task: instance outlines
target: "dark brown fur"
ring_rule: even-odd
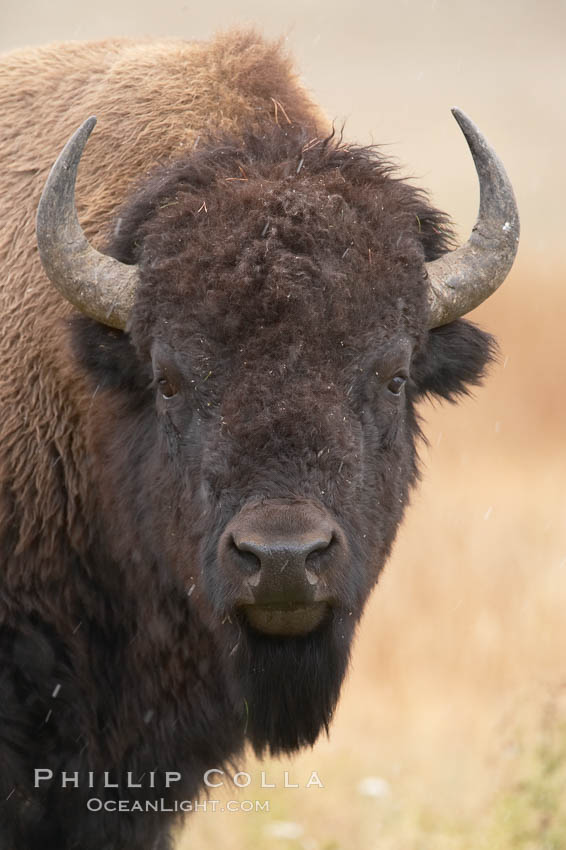
[[[206,45],[109,43],[15,54],[0,65],[0,101],[4,97],[2,227],[0,232],[3,332],[1,341],[0,554],[4,571],[0,588],[0,763],[0,841],[11,848],[145,848],[166,846],[169,815],[88,814],[87,797],[190,799],[200,791],[204,771],[238,755],[248,739],[257,750],[290,751],[313,741],[330,720],[347,664],[353,630],[390,549],[416,475],[417,399],[428,392],[451,399],[479,380],[491,353],[490,338],[465,321],[428,333],[423,263],[444,253],[452,242],[446,219],[420,193],[398,178],[376,150],[345,145],[329,136],[324,121],[298,85],[279,49],[251,34],[236,33]],[[329,571],[335,599],[331,618],[315,633],[299,638],[268,638],[246,628],[235,608],[235,589],[217,561],[218,540],[227,523],[243,506],[266,500],[318,503],[336,519],[348,542],[349,564]],[[82,220],[92,239],[122,261],[139,263],[143,281],[126,334],[71,314],[41,273],[32,231],[34,210],[47,169],[72,130],[100,105],[99,127],[87,149],[77,192]],[[60,791],[54,783],[33,789],[33,768],[108,772],[123,784],[127,772],[180,771],[184,780],[173,788],[109,791],[102,788]],[[160,397],[158,379],[164,372],[179,392],[169,402]],[[410,373],[405,390],[394,398],[387,384],[401,370]]]

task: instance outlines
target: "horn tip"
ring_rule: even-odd
[[[474,125],[472,121],[468,115],[462,110],[458,107],[451,107],[451,113],[457,122],[461,129],[467,126],[472,128]]]
[[[457,107],[452,107],[451,112],[464,136],[471,150],[475,160],[475,150],[484,146],[488,146],[487,141],[473,120],[463,111]]]
[[[90,117],[85,120],[83,124],[81,129],[83,129],[89,136],[92,131],[96,125],[97,121],[97,117],[95,115],[91,115]]]

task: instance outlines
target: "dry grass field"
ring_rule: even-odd
[[[564,140],[566,133],[565,7],[563,0],[453,0],[339,3],[335,0],[287,0],[285,4],[219,0],[197,5],[189,0],[101,0],[87,10],[67,0],[41,4],[33,0],[4,0],[0,14],[0,49],[58,39],[146,33],[200,37],[238,21],[252,21],[269,34],[285,33],[311,90],[332,117],[346,118],[349,139],[384,141],[456,219],[463,237],[474,218],[476,200],[472,165],[448,109],[454,102],[469,111],[496,145],[515,183],[524,226],[519,260],[502,290],[473,317],[499,338],[501,358],[483,387],[457,405],[422,406],[428,445],[421,448],[423,478],[359,630],[351,669],[329,737],[293,760],[256,763],[251,755],[243,766],[255,779],[248,789],[225,788],[218,799],[269,800],[270,812],[198,812],[179,836],[177,850],[523,850],[563,850],[566,846],[566,267],[564,256]],[[316,770],[325,788],[283,789],[284,771],[302,787]],[[261,769],[276,789],[258,788]]]

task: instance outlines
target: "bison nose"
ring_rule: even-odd
[[[252,574],[261,570],[271,574],[295,574],[303,572],[309,584],[314,585],[318,580],[318,572],[314,569],[316,555],[327,549],[330,545],[334,536],[333,529],[329,526],[317,529],[312,532],[281,539],[267,539],[258,533],[252,534],[235,530],[232,534],[233,543],[239,554],[239,559],[243,567]]]
[[[244,505],[227,525],[219,541],[219,563],[226,581],[231,589],[234,608],[242,615],[253,630],[279,637],[305,635],[317,628],[325,621],[336,599],[337,577],[347,562],[348,548],[344,532],[329,512],[323,507],[307,500],[287,501],[273,499]]]
[[[296,503],[273,500],[265,500],[260,503],[252,503],[245,506],[232,518],[220,538],[218,554],[223,573],[233,589],[235,604],[284,605],[299,605],[326,600],[331,596],[330,577],[345,559],[344,534],[335,520],[325,509],[305,500]]]

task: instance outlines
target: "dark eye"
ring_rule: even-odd
[[[169,399],[176,395],[177,390],[169,380],[164,377],[158,379],[157,383],[161,394],[164,399]]]
[[[401,392],[406,382],[406,378],[401,375],[396,375],[391,379],[387,385],[388,390],[395,395],[399,395]]]

